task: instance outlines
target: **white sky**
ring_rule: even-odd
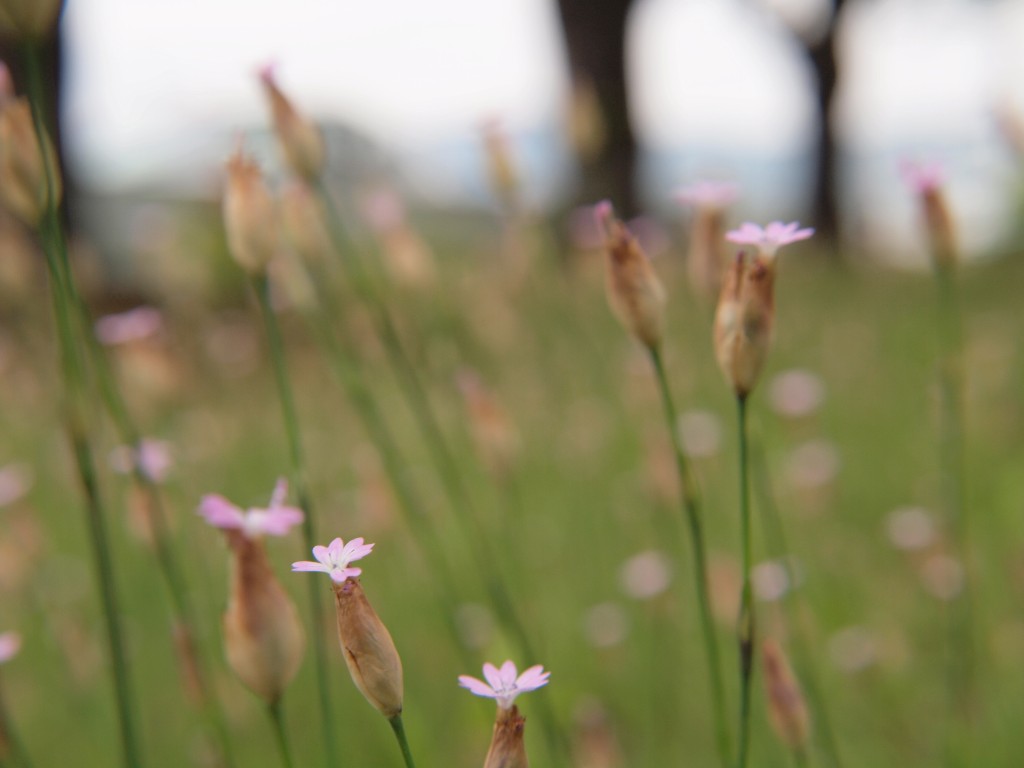
[[[70,91],[66,115],[78,165],[97,183],[112,184],[138,177],[140,170],[209,159],[210,142],[225,142],[235,129],[267,122],[254,73],[259,65],[275,60],[283,86],[311,113],[352,123],[395,151],[410,151],[450,137],[471,137],[483,119],[500,115],[512,134],[560,120],[567,79],[554,0],[69,0],[65,20],[69,33]],[[857,153],[875,153],[877,164],[856,168],[862,198],[881,182],[896,195],[892,158],[878,153],[951,151],[951,185],[963,176],[965,204],[983,218],[999,215],[994,195],[978,195],[977,183],[994,174],[1000,157],[991,120],[992,106],[1007,98],[1024,112],[1024,6],[1014,0],[849,0],[842,46],[847,64],[836,116],[849,147]],[[807,65],[770,6],[783,9],[790,18],[813,28],[824,0],[637,0],[628,33],[634,119],[645,145],[670,150],[706,141],[748,152],[783,152],[808,142],[814,116]]]

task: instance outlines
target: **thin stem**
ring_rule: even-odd
[[[397,714],[388,721],[392,728],[401,751],[406,768],[415,768],[415,766],[409,745],[406,736],[401,714]]]
[[[739,464],[742,582],[741,603],[737,631],[740,667],[740,697],[737,768],[747,768],[749,753],[751,696],[754,661],[755,620],[751,577],[752,559],[748,461],[747,416],[747,395],[737,395],[739,449]]]
[[[677,414],[662,357],[659,348],[651,348],[650,355],[658,382],[667,426],[672,445],[681,488],[681,506],[690,531],[690,542],[693,554],[695,585],[702,634],[707,661],[716,744],[722,765],[729,765],[730,737],[727,722],[719,649],[715,637],[713,619],[710,602],[706,550],[700,504],[696,484],[690,472],[688,463],[679,438]]]
[[[303,512],[302,529],[306,553],[316,544],[316,532],[311,498],[306,481],[306,470],[299,423],[289,376],[280,328],[271,301],[269,277],[264,273],[253,281],[265,326],[271,363],[277,388],[288,444],[292,482],[299,505]],[[327,763],[332,767],[339,764],[333,729],[333,710],[326,647],[323,634],[324,616],[319,591],[313,579],[307,579],[308,599],[314,628],[313,637],[314,653],[317,669],[318,695],[321,712],[321,726]]]
[[[84,362],[79,355],[72,295],[70,291],[71,275],[64,270],[66,248],[56,193],[56,171],[48,152],[42,151],[47,189],[47,205],[40,228],[50,281],[51,299],[56,320],[65,390],[65,420],[77,471],[86,501],[87,528],[97,574],[114,681],[124,764],[132,768],[141,765],[137,743],[129,666],[125,649],[109,539],[92,450],[88,438],[84,400],[87,384]],[[25,47],[25,58],[36,138],[41,148],[46,146],[47,134],[42,113],[44,93],[37,49],[30,44]]]
[[[961,594],[957,598],[949,613],[948,688],[950,714],[956,724],[948,730],[947,764],[956,766],[969,764],[969,745],[975,695],[975,658],[971,581],[970,534],[966,498],[965,438],[963,392],[963,338],[961,314],[954,265],[937,263],[935,271],[938,297],[937,304],[940,351],[939,380],[941,406],[940,439],[941,492],[946,515],[954,535],[955,546],[965,575]]]
[[[294,765],[289,742],[287,736],[281,704],[281,699],[279,698],[268,705],[268,714],[270,718],[282,764],[286,768],[293,768]]]
[[[765,524],[765,530],[770,549],[785,569],[790,590],[783,599],[792,632],[790,637],[795,653],[794,658],[798,665],[815,715],[812,719],[821,746],[829,765],[835,768],[841,768],[842,764],[837,740],[818,671],[815,654],[805,626],[793,609],[796,596],[794,589],[797,582],[797,575],[794,570],[783,522],[776,503],[763,451],[759,449],[759,442],[754,439],[751,443],[751,463],[752,477]]]

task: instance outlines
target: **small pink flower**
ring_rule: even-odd
[[[218,528],[240,530],[248,539],[254,539],[262,535],[285,536],[292,526],[302,522],[303,514],[300,509],[284,505],[288,487],[287,481],[282,478],[277,481],[269,506],[265,508],[251,508],[244,511],[219,494],[208,494],[203,497],[197,511],[210,524]]]
[[[349,578],[358,577],[362,572],[360,568],[348,567],[350,563],[363,558],[370,554],[375,544],[365,544],[362,536],[351,540],[346,544],[340,537],[335,539],[327,546],[314,546],[312,552],[317,562],[301,561],[292,564],[292,571],[297,572],[323,572],[328,574],[335,583],[343,583]]]
[[[906,184],[917,194],[923,194],[930,191],[935,191],[944,184],[946,175],[944,167],[936,161],[922,162],[917,162],[905,160],[900,163],[900,172]]]
[[[121,313],[108,315],[100,318],[95,324],[95,333],[100,342],[105,345],[116,345],[144,339],[153,335],[160,331],[163,326],[163,320],[161,312],[153,307],[141,306]]]
[[[465,675],[458,676],[459,684],[475,695],[496,699],[498,706],[506,710],[511,708],[515,699],[519,694],[538,689],[548,683],[550,672],[545,672],[541,664],[531,667],[518,676],[515,664],[510,660],[504,663],[500,669],[489,663],[483,664],[483,673],[487,682]]]
[[[744,223],[739,229],[730,231],[726,235],[726,239],[734,243],[756,245],[762,257],[770,259],[774,257],[778,249],[782,246],[806,239],[812,236],[815,231],[811,228],[800,229],[798,221],[787,224],[777,221],[773,221],[763,228],[759,225],[748,222]]]
[[[160,483],[165,480],[173,464],[173,459],[170,452],[170,444],[166,441],[143,438],[135,448],[127,445],[117,447],[110,453],[110,465],[117,472],[123,474],[130,474],[137,466],[145,476],[155,483]]]
[[[0,634],[0,663],[7,662],[19,652],[21,645],[21,636],[16,632],[11,631]]]
[[[739,190],[736,184],[729,182],[710,180],[700,180],[690,185],[678,189],[675,193],[676,199],[682,204],[697,207],[722,209],[729,205],[737,199]]]

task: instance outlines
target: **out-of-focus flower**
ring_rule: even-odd
[[[786,595],[793,586],[790,582],[790,573],[783,562],[776,560],[770,560],[757,564],[753,569],[751,575],[755,592],[761,601],[772,602],[777,601]]]
[[[639,341],[652,350],[657,349],[661,342],[665,301],[665,292],[647,257],[623,223],[614,216],[611,204],[605,201],[594,206],[595,216],[605,236],[606,262],[606,290],[610,306],[620,321]]]
[[[17,632],[10,631],[0,634],[0,664],[7,662],[15,656],[19,651],[21,647],[21,637]]]
[[[55,153],[49,136],[44,135],[41,145],[35,129],[30,101],[24,97],[15,98],[6,92],[0,95],[0,202],[28,226],[34,228],[38,226],[49,204],[51,181],[54,200],[58,203],[63,192]],[[6,66],[0,63],[0,71],[8,84],[10,80]]]
[[[878,643],[875,635],[865,627],[859,626],[851,626],[842,629],[833,634],[828,643],[829,656],[836,667],[845,672],[851,673],[860,671],[877,662],[878,658]]]
[[[738,198],[739,188],[735,183],[715,180],[699,180],[694,183],[676,190],[675,197],[680,203],[698,208],[723,209],[732,204]]]
[[[629,625],[626,613],[619,604],[612,602],[602,602],[590,608],[585,614],[583,620],[583,628],[586,639],[595,648],[611,648],[620,644],[625,640],[629,630]]]
[[[835,480],[842,465],[840,453],[834,443],[823,439],[807,441],[796,447],[787,461],[787,476],[793,487],[806,491],[815,491],[826,487]]]
[[[503,210],[509,214],[517,214],[519,207],[519,179],[515,163],[509,145],[508,138],[499,119],[490,119],[481,124],[481,133],[483,138],[487,163],[487,168],[491,185],[502,205]]]
[[[0,468],[0,508],[11,504],[24,496],[29,490],[33,483],[33,475],[30,467],[26,464],[10,464]]]
[[[147,306],[141,306],[119,313],[106,315],[98,319],[95,324],[95,333],[98,340],[105,345],[117,345],[145,339],[159,332],[163,327],[163,318],[161,313],[158,309]]]
[[[229,250],[234,259],[250,274],[257,275],[265,273],[267,266],[277,253],[278,245],[278,232],[275,203],[258,165],[240,147],[229,159],[226,165],[226,183],[223,201],[223,216]]]
[[[288,184],[281,190],[280,203],[281,219],[289,241],[296,252],[307,263],[314,264],[323,262],[333,253],[334,248],[323,208],[320,201],[311,188],[305,182],[297,181]]]
[[[278,536],[285,536],[291,527],[302,522],[304,514],[299,508],[284,505],[288,487],[287,481],[282,478],[277,481],[268,508],[252,508],[244,510],[228,501],[225,497],[217,494],[204,495],[197,511],[212,526],[227,530],[236,530],[249,539],[257,539],[265,535]]]
[[[173,464],[173,460],[170,450],[170,445],[167,441],[143,438],[136,447],[126,445],[115,448],[110,455],[110,466],[117,472],[123,474],[129,474],[137,468],[150,480],[155,483],[160,483],[165,480]]]
[[[632,557],[625,562],[621,570],[621,583],[626,594],[637,599],[650,599],[664,592],[668,587],[672,578],[672,572],[670,560],[662,551],[648,550]]]
[[[44,36],[54,24],[64,0],[1,0],[0,5],[0,32],[18,37],[33,38],[39,38]]]
[[[464,369],[459,372],[456,378],[457,387],[462,395],[476,449],[483,463],[496,475],[503,478],[511,470],[519,450],[519,435],[512,421],[494,394],[487,389],[474,371]]]
[[[727,259],[722,238],[724,229],[725,209],[738,197],[738,186],[729,182],[702,180],[676,191],[676,198],[683,204],[695,208],[690,228],[687,258],[687,269],[691,287],[700,298],[711,302],[719,293]]]
[[[718,452],[721,442],[721,425],[718,416],[709,411],[691,410],[680,415],[678,421],[678,428],[684,452],[688,456],[695,458],[707,458],[713,456]]]
[[[400,284],[416,287],[427,285],[433,281],[436,272],[433,254],[429,245],[409,221],[403,200],[395,190],[388,187],[378,187],[362,200],[362,214],[374,233],[380,246],[385,264],[391,276]]]
[[[905,161],[899,166],[904,179],[911,190],[918,196],[925,227],[931,248],[933,263],[938,268],[950,268],[957,262],[957,248],[955,226],[944,192],[945,172],[942,166],[936,162],[920,163]]]
[[[277,701],[298,670],[304,650],[305,636],[295,605],[276,579],[263,542],[264,534],[283,536],[290,527],[303,519],[299,509],[283,506],[288,484],[279,479],[268,509],[242,510],[219,495],[206,495],[201,501],[198,512],[212,525],[225,530],[232,553],[232,569],[229,603],[223,619],[225,650],[229,665],[246,687],[271,704]]]
[[[790,418],[799,418],[810,415],[819,408],[824,398],[824,385],[817,375],[809,371],[795,369],[778,373],[771,381],[770,398],[774,410],[781,415]]]
[[[326,155],[322,134],[314,123],[297,111],[292,103],[277,84],[272,64],[260,69],[259,76],[270,105],[274,131],[282,150],[287,164],[294,174],[305,181],[312,184],[316,183],[322,174]]]
[[[499,708],[507,710],[512,708],[514,701],[520,694],[538,689],[546,685],[551,673],[544,670],[542,665],[534,665],[518,675],[516,665],[508,659],[499,669],[489,662],[483,665],[483,672],[486,682],[467,675],[461,675],[458,679],[459,685],[465,688],[475,695],[495,699]]]
[[[756,246],[761,257],[767,259],[774,258],[779,248],[786,245],[810,238],[814,232],[814,228],[805,228],[801,229],[798,222],[793,222],[786,224],[779,221],[774,221],[763,227],[749,222],[743,223],[739,229],[730,231],[726,235],[726,239],[736,244],[748,244]]]
[[[578,157],[585,162],[589,162],[599,154],[607,142],[607,128],[601,110],[593,80],[588,76],[576,73],[573,78],[571,96],[568,107],[567,124],[568,138]]]
[[[346,543],[339,537],[333,540],[328,546],[316,546],[311,550],[316,562],[308,561],[300,561],[292,564],[292,572],[320,572],[327,573],[335,583],[341,584],[350,578],[358,577],[363,571],[357,567],[349,567],[349,563],[362,559],[372,552],[374,544],[365,544],[362,537],[355,538]]]
[[[956,559],[948,555],[942,554],[932,554],[921,564],[920,575],[925,589],[933,596],[940,600],[949,601],[959,596],[963,589],[965,578],[963,565]]]
[[[765,689],[769,705],[768,709],[771,723],[779,738],[785,745],[794,750],[802,750],[806,748],[810,734],[810,718],[800,685],[792,670],[784,652],[778,644],[768,638],[763,644],[762,649]]]
[[[906,551],[917,551],[929,548],[937,539],[937,526],[931,513],[926,509],[919,507],[901,507],[891,512],[886,521],[886,528],[890,542],[898,549]]]

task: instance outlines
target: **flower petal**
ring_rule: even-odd
[[[482,681],[473,677],[465,675],[460,675],[458,679],[460,686],[465,688],[475,695],[491,698],[496,698],[497,694],[491,687]]]
[[[288,482],[286,478],[280,477],[276,482],[269,505],[269,509],[274,509],[283,505],[288,493]]]
[[[500,670],[501,683],[501,687],[505,689],[510,689],[514,687],[516,683],[517,673],[517,669],[515,664],[511,660],[507,660],[502,666]]]
[[[197,511],[209,524],[222,529],[242,529],[245,520],[243,511],[219,494],[209,494],[202,497]]]
[[[483,673],[486,680],[495,691],[502,688],[502,676],[498,669],[492,664],[488,662],[483,665]]]
[[[344,547],[344,541],[339,537],[334,538],[326,548],[327,555],[333,563],[337,563],[341,561]]]
[[[333,581],[337,583],[343,583],[349,578],[354,578],[359,576],[362,572],[360,568],[341,568],[335,567],[328,570]]]
[[[542,665],[536,665],[524,671],[517,679],[515,684],[518,691],[523,692],[534,690],[547,684],[550,674],[544,670]]]
[[[0,634],[0,664],[9,660],[17,654],[21,646],[21,636],[16,632],[11,631]]]
[[[329,567],[319,562],[304,561],[292,562],[292,572],[329,572]]]
[[[276,536],[283,536],[287,534],[291,527],[302,522],[303,518],[303,513],[299,508],[279,506],[267,510],[259,526],[263,533]]]

